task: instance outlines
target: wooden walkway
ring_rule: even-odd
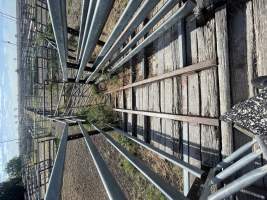
[[[252,87],[251,80],[258,76],[267,75],[267,67],[263,67],[267,60],[263,45],[267,42],[267,37],[263,35],[264,25],[266,29],[266,9],[266,3],[262,0],[254,0],[237,6],[234,2],[229,4],[229,8],[225,6],[219,8],[204,25],[198,26],[192,15],[180,22],[141,53],[129,62],[119,76],[123,78],[123,85],[106,93],[111,94],[114,110],[121,113],[122,127],[130,133],[164,151],[182,158],[186,161],[200,168],[207,167],[213,167],[222,158],[247,141],[246,136],[241,136],[236,130],[233,134],[231,125],[224,122],[219,122],[219,116],[229,110],[235,104],[257,93]],[[243,26],[248,30],[241,34]],[[158,9],[163,5],[163,1],[158,5]],[[237,23],[243,23],[241,28]],[[194,177],[189,177],[192,183]]]

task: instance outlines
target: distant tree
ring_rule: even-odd
[[[7,172],[10,178],[17,178],[21,177],[22,162],[20,158],[21,157],[14,157],[14,158],[10,160],[7,164],[6,168],[6,172]]]
[[[3,200],[24,200],[24,189],[22,181],[21,171],[22,167],[22,162],[20,158],[21,157],[14,157],[14,158],[10,160],[7,164],[6,169],[7,174],[8,172],[9,178],[7,181],[0,183],[0,199]]]
[[[3,200],[24,200],[24,188],[22,182],[21,177],[17,177],[19,178],[14,178],[10,179],[7,181],[0,183],[0,199]]]

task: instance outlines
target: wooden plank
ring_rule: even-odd
[[[146,116],[155,117],[160,118],[173,120],[191,123],[194,124],[204,124],[212,126],[219,126],[219,121],[217,118],[205,117],[192,116],[180,115],[171,114],[156,112],[143,111],[135,110],[117,109],[115,108],[112,110],[123,113],[127,113]],[[196,86],[198,85],[193,85],[192,87],[194,91],[196,91],[198,87]],[[194,95],[196,96],[192,91],[192,96]],[[194,105],[191,104],[192,108]],[[195,93],[198,94],[198,93],[199,92]],[[196,78],[195,76],[194,78]]]
[[[200,93],[201,97],[200,104],[201,116],[210,117],[218,117],[219,107],[218,97],[217,76],[217,70],[213,68],[199,72],[200,82]],[[214,167],[220,160],[220,131],[215,127],[205,125],[201,125],[201,164],[210,167]],[[216,53],[215,30],[215,22],[213,18],[207,22],[205,26],[198,28],[197,36],[198,44],[198,57],[199,61],[216,58]]]
[[[159,149],[161,130],[161,119],[159,118],[154,117],[150,116],[150,130],[151,140],[151,144]],[[150,96],[149,101],[149,105],[150,111],[159,112],[160,112],[160,100],[159,96],[160,94],[159,87],[159,83],[151,83],[153,84],[149,85],[149,92]],[[151,65],[154,66],[156,65]]]
[[[172,36],[172,32],[170,28],[170,31],[166,32],[160,39],[159,42],[160,40],[162,46],[162,50],[161,52],[164,58],[165,59],[161,60],[164,64],[159,63],[160,68],[162,68],[163,72],[166,73],[173,71],[174,69],[173,53],[172,50],[171,41],[173,40]],[[173,111],[173,80],[172,78],[168,78],[161,81],[161,112],[168,113],[172,113]],[[165,146],[165,152],[169,153],[169,154],[173,155],[173,121],[168,119],[162,119],[162,137],[164,138]],[[171,12],[170,12],[164,16],[163,21],[167,20],[171,14]]]
[[[201,166],[200,140],[200,128],[199,124],[194,124],[190,123],[188,126],[189,138],[189,163],[195,166],[200,168]],[[196,22],[193,17],[190,16],[187,20],[186,28],[187,40],[187,63],[192,64],[194,64],[198,62],[197,34],[196,23]],[[188,115],[194,115],[199,116],[200,114],[200,104],[199,83],[199,79],[198,74],[193,74],[188,76]],[[195,179],[196,178],[191,175],[189,176],[190,180],[189,185],[191,187]]]
[[[175,114],[179,114],[186,115],[188,114],[187,109],[188,104],[187,101],[187,76],[180,76],[182,77],[175,78],[173,79],[174,83],[174,98]],[[181,148],[179,144],[183,144],[182,145],[182,157],[185,162],[189,163],[189,151],[188,144],[189,146],[188,136],[189,138],[188,131],[188,123],[186,122],[182,122],[182,123],[174,121],[174,139],[178,139],[179,142],[178,147],[174,147],[177,148]],[[186,64],[186,57],[185,34],[185,22],[186,21],[183,20],[179,21],[176,28],[177,28],[178,39],[177,40],[177,52],[178,58],[176,59],[177,63],[177,65],[176,65],[178,69],[183,68]],[[186,197],[188,193],[190,188],[189,185],[190,180],[189,179],[189,175],[188,171],[184,170],[183,171],[183,192]],[[178,150],[180,154],[180,149]]]
[[[158,82],[150,82],[152,83],[148,83],[149,87],[149,109],[150,111],[159,112],[161,111],[160,104],[160,83]],[[151,143],[154,147],[159,148],[160,148],[161,136],[161,119],[156,117],[150,117],[150,127]],[[161,43],[159,39],[153,42],[153,54],[152,54],[150,59],[151,65],[149,71],[150,69],[150,76],[154,77],[160,74],[159,69],[157,51],[158,53],[158,43]],[[158,10],[160,6],[158,4],[153,11],[152,15],[156,15],[155,14]],[[155,31],[159,25],[161,23],[157,23],[153,28],[153,31]]]
[[[159,71],[162,73],[159,73],[160,75],[149,78],[142,81],[139,81],[132,84],[126,85],[128,86],[121,87],[117,89],[111,91],[105,92],[107,93],[111,93],[122,90],[127,89],[133,87],[142,86],[140,85],[148,84],[153,82],[160,81],[165,79],[172,78],[176,76],[178,76],[186,74],[190,74],[203,70],[214,67],[217,67],[216,60],[217,59],[211,59],[213,60],[209,60],[193,64],[180,69],[165,73],[163,71]]]
[[[156,42],[156,53],[157,70],[157,74],[163,74],[164,72],[165,66],[165,56],[164,52],[165,44],[165,40],[164,36],[160,36]],[[165,132],[165,126],[166,121],[164,119],[160,119],[161,121],[161,129],[158,133],[160,133],[158,143],[159,141],[159,148],[164,151],[165,151],[166,143],[166,137],[164,133],[162,132]],[[165,82],[163,80],[159,81],[159,89],[160,107],[160,112],[162,112],[165,108]],[[161,0],[158,4],[158,9],[160,9],[164,4],[165,0]],[[163,17],[158,24],[161,25],[165,20]]]
[[[231,108],[230,95],[230,81],[229,62],[228,41],[228,37],[227,32],[228,34],[227,23],[227,13],[226,6],[223,6],[215,12],[216,35],[217,56],[218,58],[218,71],[220,104],[220,115],[226,112]],[[221,124],[221,138],[222,148],[221,153],[223,156],[227,156],[233,152],[233,136],[232,129],[231,125],[222,121]]]
[[[267,29],[267,2],[264,0],[253,0],[255,1],[251,1],[251,2],[253,6],[253,16],[255,35],[255,46],[256,46],[254,51],[256,55],[255,54],[256,60],[256,65],[254,71],[255,76],[263,76],[267,75],[267,69],[266,65],[267,61],[267,49],[266,45],[267,41],[267,33],[266,35]],[[264,186],[267,187],[267,178],[264,178],[263,181]],[[267,164],[267,160],[266,159],[262,159],[262,165]]]
[[[267,27],[267,14],[266,12],[267,8],[267,4],[266,0],[254,0],[253,3],[254,14],[255,32],[256,49],[257,69],[257,74],[258,76],[262,76],[267,75],[267,69],[266,65],[267,61],[267,45],[266,47],[267,39],[267,33],[266,35]]]

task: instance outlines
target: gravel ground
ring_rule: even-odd
[[[78,140],[69,141],[67,147],[66,158],[64,172],[62,191],[62,200],[103,200],[108,199],[104,188],[99,177],[96,169],[93,163],[93,161],[88,151],[83,139],[76,139]]]

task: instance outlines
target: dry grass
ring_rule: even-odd
[[[178,167],[172,164],[171,163],[160,158],[156,155],[150,151],[138,145],[126,138],[117,133],[112,133],[113,138],[126,148],[128,151],[134,155],[139,158],[156,173],[160,175],[165,181],[169,183],[179,191],[183,191],[183,176],[181,168]]]

